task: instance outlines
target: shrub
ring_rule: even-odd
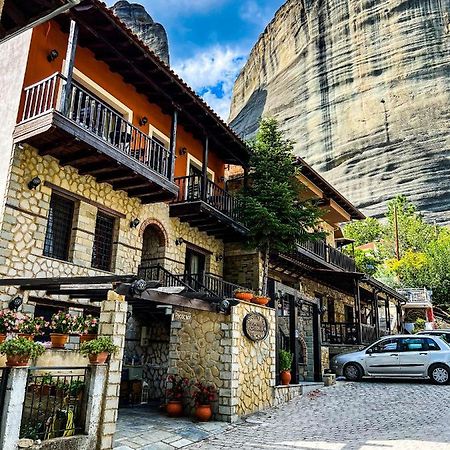
[[[49,323],[45,321],[43,317],[36,317],[24,316],[23,318],[19,318],[16,323],[16,329],[18,333],[28,334],[33,335],[44,335],[44,329],[49,326]]]
[[[96,339],[83,343],[80,347],[80,352],[84,355],[88,356],[89,355],[94,355],[105,352],[112,354],[116,352],[118,348],[116,345],[114,345],[111,338],[106,336],[101,336]]]
[[[18,355],[27,356],[33,359],[41,355],[45,352],[45,348],[42,344],[34,342],[22,337],[6,340],[4,343],[0,344],[0,353],[4,354],[8,356],[13,356]]]
[[[86,315],[88,316],[80,316],[75,319],[76,324],[75,328],[78,333],[83,334],[97,334],[98,330],[98,318],[95,317],[91,315]]]
[[[180,401],[183,397],[185,392],[189,387],[190,383],[187,378],[183,378],[177,375],[168,375],[166,385],[167,386],[166,391],[166,396],[167,400]]]
[[[208,384],[198,381],[193,385],[192,396],[194,400],[196,405],[205,405],[209,404],[215,400],[217,395],[217,391],[216,387],[212,384]]]
[[[292,363],[293,359],[293,355],[291,352],[281,349],[279,352],[279,363],[280,371],[286,371],[291,370]]]
[[[2,334],[6,334],[14,330],[16,324],[17,314],[9,310],[2,310],[4,311],[0,311],[0,333]]]
[[[253,290],[246,288],[238,288],[233,291],[233,295],[235,295],[239,293],[249,293],[253,294],[254,292]]]

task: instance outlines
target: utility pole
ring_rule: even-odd
[[[397,260],[400,260],[400,253],[399,238],[398,219],[397,205],[395,203],[394,205],[394,222],[395,242],[395,248],[396,256]]]

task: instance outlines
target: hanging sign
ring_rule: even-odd
[[[269,325],[267,320],[262,314],[258,313],[249,313],[244,317],[243,324],[243,330],[246,337],[253,341],[257,341],[264,340],[267,336],[269,332]]]
[[[173,320],[175,321],[186,322],[190,322],[192,318],[192,316],[191,312],[188,312],[180,310],[176,310],[174,311]]]

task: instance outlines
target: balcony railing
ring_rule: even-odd
[[[355,261],[351,258],[340,251],[322,241],[308,241],[297,244],[299,247],[321,258],[326,262],[343,269],[352,272],[356,270]]]
[[[215,297],[224,298],[232,298],[235,290],[243,287],[223,280],[221,277],[210,273],[198,274],[174,274],[162,267],[160,264],[147,266],[143,264],[139,267],[138,276],[146,280],[159,280],[163,286],[172,287],[183,287],[192,292],[198,292]]]
[[[208,179],[206,183],[206,192],[203,186],[203,180],[201,175],[189,175],[191,176],[177,177],[174,180],[179,188],[179,192],[178,196],[172,203],[182,203],[199,201],[203,201],[218,211],[238,222],[241,222],[241,214],[240,203],[238,199],[216,184]]]
[[[158,173],[166,178],[170,179],[172,170],[171,152],[127,121],[117,112],[80,86],[76,82],[72,82],[69,95],[64,104],[65,92],[65,78],[60,73],[56,73],[51,76],[37,83],[25,88],[25,100],[21,123],[37,118],[51,111],[56,111],[77,125],[116,149]]]
[[[328,344],[341,344],[352,345],[371,344],[377,340],[377,336],[376,327],[373,325],[361,324],[361,339],[358,338],[358,324],[355,322],[322,322],[322,342]],[[389,331],[380,329],[380,336],[384,336],[390,334]]]

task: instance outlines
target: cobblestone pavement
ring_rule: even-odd
[[[221,422],[196,423],[191,418],[170,418],[155,408],[136,407],[134,408],[128,408],[119,410],[119,419],[117,425],[117,430],[115,435],[114,450],[172,450],[185,447],[229,428],[229,424]]]
[[[278,408],[274,408],[263,413],[254,414],[231,429],[193,445],[189,446],[189,450],[197,449],[208,450],[236,449],[243,450],[303,450],[307,449],[322,450],[450,450],[450,386],[435,386],[426,382],[374,381],[370,380],[358,383],[340,382],[335,386],[313,391]]]

